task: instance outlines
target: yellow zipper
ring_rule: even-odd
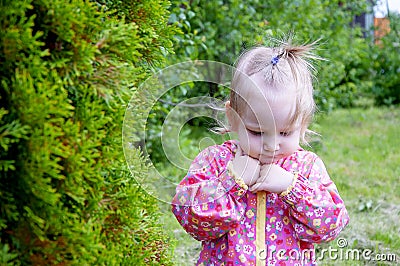
[[[265,240],[265,236],[266,214],[266,192],[264,191],[261,191],[257,192],[257,205],[256,228],[256,266],[265,266],[265,260],[267,251],[266,249]]]

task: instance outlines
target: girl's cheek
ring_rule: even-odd
[[[263,152],[262,151],[263,144],[262,143],[262,138],[259,136],[254,136],[254,135],[250,137],[249,142],[250,149],[254,152],[259,153]]]
[[[262,142],[262,137],[258,135],[255,136],[254,134],[252,137],[252,141],[254,144],[255,142],[257,146],[258,145],[262,144],[263,140]]]

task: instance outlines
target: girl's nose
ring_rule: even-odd
[[[264,150],[271,152],[273,152],[279,150],[279,144],[276,138],[272,138],[264,140],[263,146]]]

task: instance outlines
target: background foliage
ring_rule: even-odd
[[[390,21],[390,32],[380,40],[378,44],[373,46],[370,53],[373,83],[370,93],[374,98],[377,105],[398,105],[400,102],[400,57],[398,56],[400,52],[400,14],[396,13],[393,13],[389,15]]]

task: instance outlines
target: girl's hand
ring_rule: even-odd
[[[235,157],[232,162],[232,166],[235,173],[241,177],[246,185],[250,187],[251,186],[256,182],[259,177],[260,173],[260,165],[259,161],[246,155],[242,155],[242,151],[240,147],[238,147]]]
[[[294,178],[294,175],[277,165],[273,164],[266,164],[261,166],[260,175],[255,184],[254,184],[248,189],[253,192],[263,191],[267,191],[275,193],[281,193],[287,189],[292,183]]]

